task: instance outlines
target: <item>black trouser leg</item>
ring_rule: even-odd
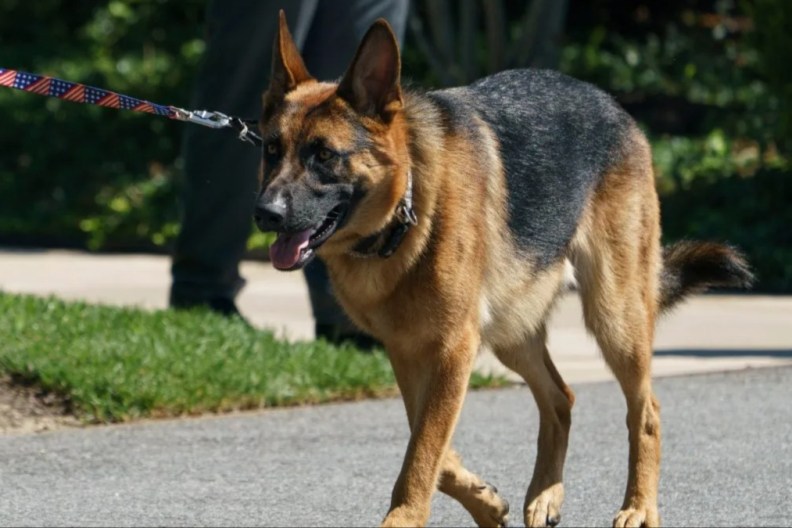
[[[301,47],[309,71],[317,78],[325,80],[337,78],[343,73],[354,55],[358,43],[372,22],[381,16],[388,19],[399,37],[403,36],[408,6],[407,0],[293,0],[289,2],[275,2],[260,0],[213,0],[207,11],[207,47],[191,108],[217,110],[231,115],[255,118],[260,114],[261,94],[266,88],[271,67],[272,44],[277,27],[278,11],[283,5],[296,43]],[[219,298],[232,302],[244,283],[238,269],[249,235],[256,188],[256,174],[260,156],[258,150],[238,140],[234,133],[187,124],[184,141],[185,174],[181,231],[176,243],[172,267],[173,282],[170,297],[172,305],[201,304]],[[326,269],[318,259],[305,269],[316,326],[332,328],[332,337],[352,333],[354,329],[333,297]]]
[[[176,241],[172,265],[171,305],[203,304],[219,297],[232,301],[244,284],[238,270],[250,231],[257,183],[256,176],[260,159],[260,150],[238,140],[234,132],[187,124],[183,147],[185,176],[183,184],[181,231]],[[271,67],[271,55],[281,2],[257,0],[215,0],[208,5],[206,25],[206,52],[190,108],[214,110],[241,117],[259,118],[261,94],[267,85]],[[289,2],[286,9],[296,36],[305,40],[318,0]]]

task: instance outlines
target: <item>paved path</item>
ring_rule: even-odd
[[[206,419],[151,422],[134,425],[71,429],[36,435],[0,437],[0,526],[256,526],[371,526],[377,524],[388,507],[391,486],[397,475],[407,440],[407,427],[401,402],[396,399],[273,411]],[[790,406],[792,367],[683,377],[668,377],[656,381],[656,391],[663,406],[663,465],[659,507],[666,526],[789,526],[792,522],[792,413]],[[621,501],[626,476],[627,446],[623,401],[615,382],[575,385],[577,395],[566,473],[566,499],[562,521],[563,526],[607,526]],[[513,507],[512,524],[522,525],[520,510],[535,454],[537,415],[526,387],[470,393],[455,440],[469,467],[496,485]],[[429,524],[436,526],[473,526],[472,522],[457,504],[438,493]]]
[[[656,376],[792,364],[792,297],[706,295],[692,299],[661,321],[657,331],[654,370]],[[170,278],[168,257],[145,255],[93,255],[80,252],[0,249],[0,290],[56,296],[119,305],[135,305],[153,309],[165,307]],[[302,274],[277,272],[269,264],[258,262],[243,262],[242,273],[249,280],[239,299],[239,307],[254,324],[275,329],[280,335],[295,339],[308,339],[312,337],[313,328],[307,291]],[[562,299],[553,316],[550,327],[550,351],[567,382],[599,381],[611,379],[593,340],[584,330],[577,296],[572,292]],[[486,352],[480,357],[479,370],[511,375]]]

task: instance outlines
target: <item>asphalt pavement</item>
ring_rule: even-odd
[[[241,415],[65,430],[33,435],[0,437],[0,526],[370,526],[378,524],[386,510],[408,437],[402,405],[398,398],[253,413]],[[662,406],[663,434],[663,464],[660,491],[660,515],[667,526],[789,526],[792,522],[792,367],[780,367],[657,379],[654,384]],[[564,526],[607,526],[620,504],[626,477],[627,436],[624,424],[625,406],[617,385],[608,382],[573,385],[577,394],[566,474],[566,500],[561,519]],[[469,467],[496,485],[512,506],[512,525],[522,525],[520,510],[533,462],[539,420],[527,388],[519,387],[470,393],[454,440]],[[448,498],[437,493],[430,521],[431,526],[473,526],[462,508]]]

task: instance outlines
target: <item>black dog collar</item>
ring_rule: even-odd
[[[411,172],[407,172],[407,188],[396,209],[394,222],[381,231],[361,240],[352,251],[353,256],[364,257],[370,257],[376,255],[382,258],[387,258],[394,254],[402,242],[410,227],[417,224],[417,216],[413,208],[413,180]]]

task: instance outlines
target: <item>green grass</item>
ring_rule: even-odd
[[[394,379],[386,356],[381,352],[366,354],[347,346],[336,347],[322,341],[293,344],[276,339],[270,332],[255,330],[238,321],[225,319],[205,311],[146,311],[138,309],[108,307],[0,292],[0,370],[19,382],[35,384],[66,399],[75,415],[88,422],[114,422],[146,417],[160,417],[365,398],[396,394]],[[471,387],[502,386],[506,381],[497,377],[474,375]]]

